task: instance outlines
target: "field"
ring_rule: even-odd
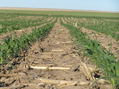
[[[91,11],[87,11],[73,10],[66,10],[60,9],[62,10],[58,9],[35,9],[29,8],[31,9],[25,8],[6,8],[8,9],[4,8],[0,8],[0,13],[14,13],[12,14],[17,13],[17,14],[20,13],[25,14],[30,15],[28,14],[37,15],[41,14],[44,15],[50,15],[63,16],[67,15],[68,16],[92,16],[90,17],[94,16],[95,18],[95,16],[102,17],[115,17],[119,18],[119,13],[113,12],[103,12]]]
[[[74,11],[52,11],[48,10],[44,11],[24,10],[0,10],[0,89],[119,89],[119,13],[103,12],[96,12]]]

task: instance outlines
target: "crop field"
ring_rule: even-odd
[[[23,10],[19,11],[15,10],[0,10],[0,89],[119,89],[119,13],[90,12],[56,11],[27,11]]]

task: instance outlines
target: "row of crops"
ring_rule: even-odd
[[[17,17],[13,19],[12,17],[12,19],[10,18],[6,20],[2,21],[0,21],[1,22],[0,25],[1,26],[0,29],[0,44],[3,44],[4,43],[3,40],[10,38],[19,36],[26,33],[30,33],[34,27],[35,28],[36,28],[44,24],[44,25],[50,22],[50,23],[56,20],[56,18],[50,17],[45,17],[41,16],[37,17],[28,16],[24,17],[26,16],[17,16]]]
[[[31,43],[36,41],[37,39],[41,39],[42,38],[46,35],[47,35],[50,30],[53,26],[53,22],[52,24],[48,24],[45,26],[41,28],[34,29],[32,33],[28,34],[25,34],[17,38],[12,39],[8,39],[4,41],[6,42],[2,45],[0,45],[0,62],[3,63],[3,61],[6,61],[10,58],[14,57],[18,57],[21,51],[22,53],[23,50],[27,50],[27,49],[31,44]]]
[[[8,20],[4,21],[0,21],[0,34],[8,32],[15,30],[17,30],[29,27],[36,26],[40,25],[40,24],[44,23],[48,20],[49,20],[49,21],[53,19],[54,18],[50,18],[48,19],[48,17],[43,17],[35,19],[31,19],[25,18],[23,20],[23,17],[19,17],[19,18]],[[31,18],[32,18],[32,17],[31,16]],[[22,19],[21,20],[21,18],[22,18]]]
[[[31,16],[22,16],[16,15],[13,19],[13,16],[11,16],[7,15],[2,17],[6,18],[3,22],[3,18],[0,18],[0,34],[3,35],[7,33],[8,33],[19,30],[25,30],[25,28],[33,27],[35,28],[31,28],[32,30],[32,32],[28,33],[22,33],[19,37],[15,36],[15,34],[11,34],[10,36],[5,37],[5,39],[0,40],[3,41],[1,45],[0,43],[0,64],[2,64],[7,63],[10,59],[20,56],[20,53],[24,52],[23,51],[28,49],[31,44],[37,40],[41,39],[48,34],[52,27],[53,27],[54,23],[56,20],[55,18],[46,16],[35,16],[37,17]],[[44,26],[41,26],[42,25]]]
[[[95,40],[91,40],[90,38],[87,38],[87,34],[81,32],[81,27],[91,28],[89,29],[94,30],[95,30],[95,31],[103,33],[107,35],[109,35],[116,39],[117,40],[119,40],[119,35],[116,34],[116,32],[119,32],[119,26],[117,21],[111,19],[110,21],[104,20],[105,19],[93,18],[75,18],[69,17],[67,18],[62,18],[62,24],[67,28],[70,30],[71,34],[75,39],[76,42],[78,46],[81,46],[83,51],[84,51],[84,55],[85,55],[90,58],[92,62],[93,62],[100,68],[101,68],[104,74],[105,75],[99,78],[101,78],[109,80],[112,84],[115,89],[119,89],[119,61],[117,61],[116,57],[110,52],[104,49],[99,42]]]
[[[55,18],[60,18],[60,21],[63,26],[69,29],[71,34],[75,39],[75,41],[80,48],[81,45],[84,55],[90,58],[92,62],[93,62],[100,68],[101,68],[104,74],[104,76],[99,77],[110,81],[115,88],[118,89],[119,87],[119,61],[117,61],[116,57],[110,52],[104,49],[99,42],[95,40],[91,40],[90,38],[87,38],[87,35],[83,33],[82,33],[80,29],[83,27],[88,28],[91,30],[95,30],[95,31],[103,33],[112,37],[118,41],[119,39],[119,19],[94,17],[86,17],[62,16],[42,16],[44,15],[36,16],[28,15],[10,14],[12,15],[6,14],[1,14],[0,17],[0,35],[2,35],[8,32],[8,33],[14,31],[24,29],[30,27],[35,27],[37,28],[33,28],[31,33],[25,33],[18,37],[12,37],[14,36],[9,37],[8,38],[3,40],[3,44],[0,44],[0,64],[8,63],[7,62],[11,59],[20,56],[20,52],[21,53],[25,50],[27,50],[32,43],[37,41],[41,39],[47,35],[54,25],[57,19]],[[43,23],[47,24],[41,27],[36,27],[43,24],[45,24]]]
[[[83,18],[66,18],[65,21],[68,22],[74,22],[72,24],[77,26],[78,27],[83,27],[87,28],[91,30],[95,30],[95,31],[103,33],[112,37],[117,40],[119,40],[119,19],[117,19],[119,18],[115,19],[110,18],[112,19],[107,18],[109,19],[103,18],[93,18],[89,17],[91,18],[87,18],[81,17]]]

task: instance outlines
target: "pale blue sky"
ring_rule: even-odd
[[[119,13],[119,0],[0,0],[0,7],[22,7],[37,8],[52,8],[67,9],[72,9],[87,10],[91,10],[106,11],[118,11]]]

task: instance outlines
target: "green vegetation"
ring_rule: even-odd
[[[119,13],[107,13],[103,12],[105,13],[101,12],[93,12],[79,11],[35,11],[31,10],[33,11],[29,10],[0,10],[0,13],[12,13],[16,14],[14,13],[19,14],[30,14],[34,15],[32,14],[37,15],[58,15],[71,16],[92,16],[90,17],[94,16],[107,17],[119,17]]]
[[[113,54],[110,52],[104,49],[100,44],[100,43],[95,40],[90,40],[92,39],[87,38],[86,34],[82,33],[80,30],[73,26],[77,25],[79,27],[77,28],[83,27],[88,28],[95,31],[103,33],[107,35],[111,36],[117,40],[119,40],[119,13],[108,13],[88,12],[83,12],[63,11],[36,11],[16,10],[0,10],[0,34],[15,30],[17,30],[28,27],[41,25],[42,24],[46,23],[47,25],[41,28],[35,28],[31,33],[23,34],[19,37],[12,36],[5,39],[3,44],[0,44],[0,64],[6,63],[10,59],[17,57],[24,51],[22,50],[27,50],[32,43],[39,39],[41,39],[49,33],[49,32],[52,28],[54,24],[54,20],[52,19],[48,21],[48,18],[60,18],[60,21],[61,19],[63,23],[62,17],[64,20],[65,24],[62,23],[63,25],[69,29],[76,42],[78,46],[82,46],[84,53],[84,55],[88,56],[97,66],[101,68],[105,75],[106,76],[100,77],[103,78],[108,79],[116,89],[119,89],[119,61],[117,61]]]
[[[98,32],[103,33],[114,38],[114,39],[119,40],[119,18],[114,19],[116,18],[110,18],[112,17],[108,18],[94,17],[81,17],[77,18],[71,19],[67,21],[66,22],[73,25],[77,24],[77,27],[81,27],[79,28],[83,27],[88,28],[90,30],[94,30]]]
[[[119,40],[119,19],[115,20],[110,19],[112,20],[108,19],[108,20],[103,19],[105,20],[101,19],[96,19],[93,21],[90,20],[92,19],[87,19],[86,21],[82,23],[80,21],[78,24],[79,26],[88,28],[92,30],[96,30],[95,31],[103,33],[107,35],[111,36],[117,40]]]
[[[16,30],[17,30],[28,27],[35,26],[42,24],[47,22],[47,17],[34,20],[35,19],[31,19],[31,20],[24,17],[22,18],[12,19],[8,20],[0,21],[0,34],[11,31]],[[24,18],[24,19],[23,20],[23,18]]]
[[[45,36],[46,36],[53,26],[53,22],[52,24],[48,24],[45,26],[41,28],[35,29],[34,29],[32,33],[28,34],[24,34],[20,37],[16,38],[10,38],[6,39],[4,44],[2,45],[0,45],[0,63],[2,63],[13,57],[17,57],[21,51],[22,52],[24,50],[26,50],[33,41],[34,43],[37,39],[41,39]]]
[[[97,66],[101,68],[105,74],[105,78],[104,76],[103,78],[110,80],[113,86],[117,89],[119,88],[119,61],[116,61],[116,59],[113,54],[103,49],[99,43],[97,41],[88,39],[87,37],[86,39],[86,34],[83,33],[78,29],[77,28],[67,24],[62,24],[70,30],[71,34],[75,39],[75,40],[78,45],[83,47],[85,52],[84,52],[91,60],[97,64]]]

